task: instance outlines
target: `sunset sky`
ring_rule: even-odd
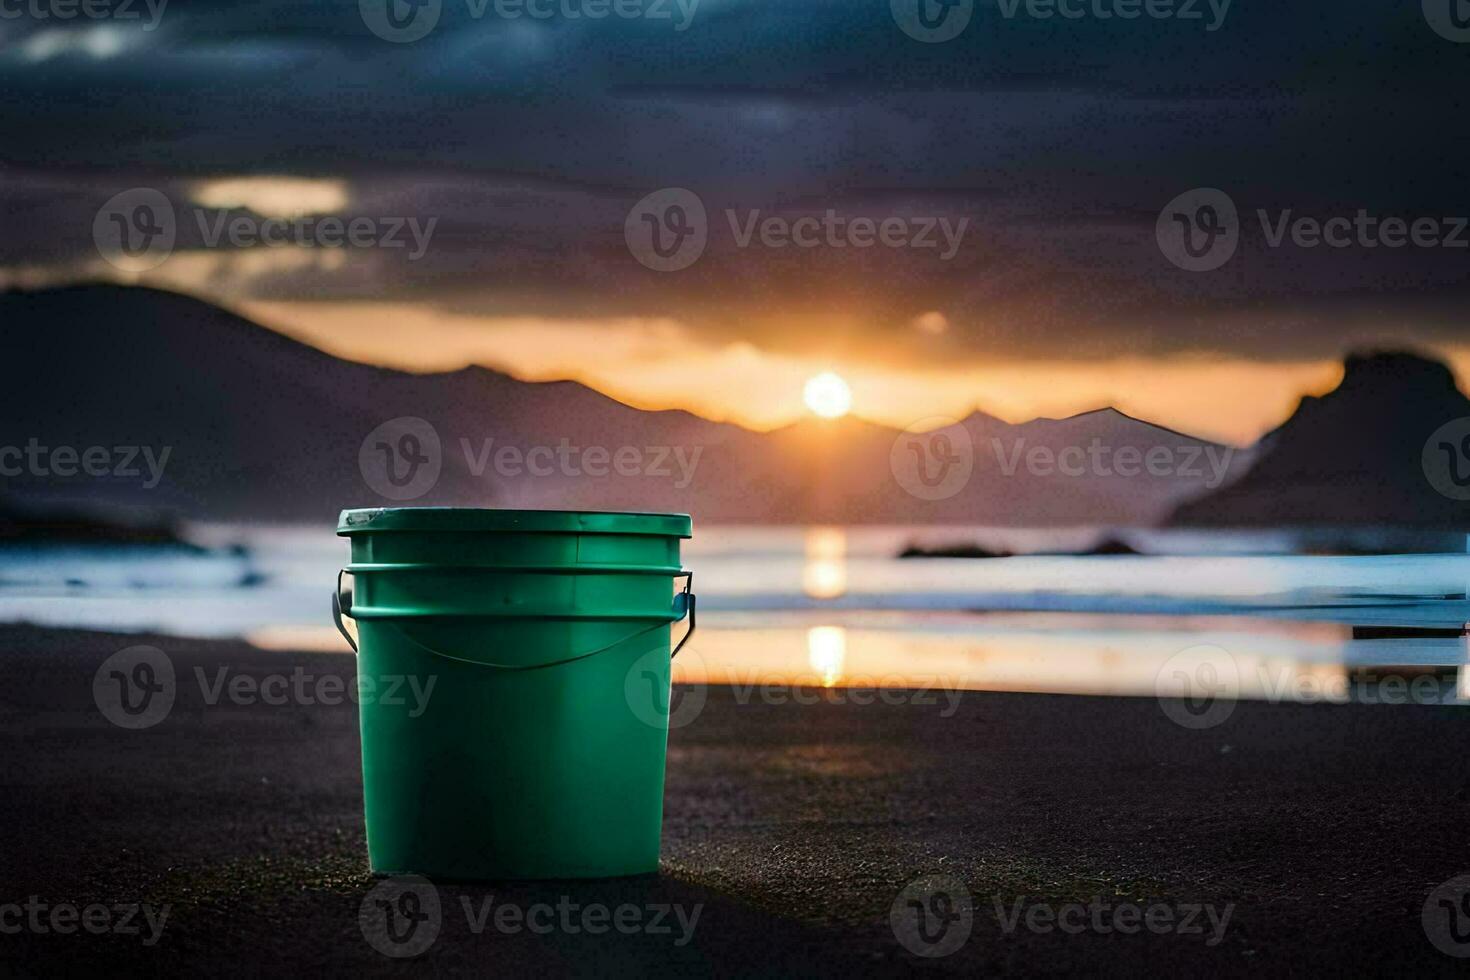
[[[1418,4],[1234,5],[1215,31],[1197,21],[1008,18],[994,2],[977,2],[967,28],[951,41],[924,44],[901,31],[887,0],[700,0],[685,23],[654,18],[506,18],[458,0],[442,0],[438,24],[421,40],[395,44],[370,32],[357,2],[175,3],[151,20],[0,20],[1,286],[35,286],[106,278],[190,291],[341,356],[427,372],[480,363],[534,379],[573,377],[641,407],[680,407],[762,428],[800,418],[805,380],[830,369],[850,382],[855,414],[894,425],[978,408],[1014,421],[1110,405],[1178,429],[1245,443],[1285,417],[1301,393],[1331,387],[1343,351],[1368,343],[1440,350],[1467,377],[1470,247],[1272,245],[1259,217],[1432,218],[1446,229],[1470,210],[1465,88],[1441,80],[1470,77],[1470,46],[1436,34]],[[237,217],[366,218],[429,229],[422,249],[361,247],[210,245],[211,223]],[[1220,188],[1239,210],[1239,249],[1219,269],[1194,273],[1169,262],[1155,237],[1161,210],[1191,188]],[[169,256],[145,272],[118,268],[100,255],[93,224],[114,194],[154,187],[172,203],[177,240]],[[964,230],[947,256],[943,247],[741,244],[740,228],[767,218],[821,220],[825,215]],[[687,268],[660,272],[640,262],[624,231],[640,200],[665,188],[688,188],[706,210],[704,252]]]

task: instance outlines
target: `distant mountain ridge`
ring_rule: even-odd
[[[0,327],[12,379],[0,392],[0,447],[24,447],[30,439],[46,447],[143,447],[170,454],[156,487],[144,488],[147,476],[78,473],[76,463],[6,477],[4,492],[25,502],[114,504],[169,509],[200,519],[329,520],[341,507],[406,504],[688,511],[703,521],[781,523],[927,523],[1049,526],[1157,524],[1183,500],[1240,477],[1250,455],[1106,410],[1013,425],[976,411],[939,441],[855,419],[805,420],[765,434],[683,412],[637,410],[575,382],[526,383],[482,367],[425,376],[344,361],[193,297],[138,287],[95,285],[0,294]],[[434,456],[438,474],[427,493],[400,500],[384,496],[382,479],[368,479],[378,453],[391,460],[401,448],[414,467]],[[946,479],[957,454],[968,454],[972,470],[951,495],[927,500],[931,489],[897,475],[917,462],[925,479]],[[408,416],[430,425],[424,441],[413,432],[377,432],[386,423]]]
[[[1180,506],[1171,522],[1199,526],[1297,526],[1366,524],[1470,528],[1470,502],[1454,499],[1436,490],[1423,464],[1426,442],[1446,423],[1470,417],[1470,400],[1459,391],[1452,371],[1441,362],[1411,351],[1377,351],[1352,354],[1345,359],[1343,380],[1336,389],[1320,397],[1305,397],[1287,420],[1260,440],[1258,458],[1251,470],[1235,483]]]

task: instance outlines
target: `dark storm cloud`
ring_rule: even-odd
[[[1269,357],[1329,354],[1359,335],[1458,338],[1470,252],[1445,248],[1268,248],[1255,209],[1300,217],[1469,215],[1464,79],[1470,76],[1470,47],[1431,31],[1417,3],[1282,6],[1235,0],[1217,31],[1203,21],[1006,18],[1000,4],[978,3],[968,28],[951,42],[923,45],[898,30],[886,1],[701,0],[683,31],[670,19],[547,20],[473,15],[466,0],[444,0],[437,28],[415,43],[388,43],[367,30],[357,3],[170,3],[153,31],[123,22],[0,20],[0,131],[20,136],[0,143],[9,230],[0,250],[5,265],[92,258],[91,216],[118,189],[147,183],[187,203],[190,180],[261,173],[346,178],[354,213],[438,216],[433,250],[413,267],[384,254],[356,255],[336,274],[296,271],[252,283],[252,296],[329,298],[413,297],[484,313],[674,316],[710,333],[790,346],[832,346],[823,316],[882,348],[913,316],[937,308],[954,324],[944,354],[1081,356],[1215,349]],[[845,215],[969,218],[964,245],[951,262],[915,250],[734,248],[724,212],[819,216],[829,207]],[[690,270],[660,275],[632,262],[622,236],[627,209],[647,192],[670,185],[696,190],[710,214],[710,249]],[[1187,273],[1167,263],[1155,243],[1154,224],[1166,202],[1192,187],[1221,187],[1240,209],[1244,232],[1237,257],[1213,273]],[[97,50],[57,47],[56,32],[115,31]],[[794,338],[793,313],[814,325]]]

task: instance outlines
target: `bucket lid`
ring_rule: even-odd
[[[692,520],[688,514],[542,510],[516,510],[485,508],[432,507],[372,508],[342,510],[336,534],[344,536],[360,533],[393,532],[559,532],[671,536],[689,539],[692,534]]]

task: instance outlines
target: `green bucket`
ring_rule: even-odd
[[[445,508],[386,508],[343,511],[336,532],[351,542],[351,563],[341,571],[333,601],[335,623],[357,650],[365,814],[372,871],[473,880],[612,877],[657,872],[668,726],[671,624],[688,616],[690,635],[695,625],[692,573],[682,570],[679,542],[692,534],[689,515]],[[344,615],[357,624],[356,640],[342,624]]]

